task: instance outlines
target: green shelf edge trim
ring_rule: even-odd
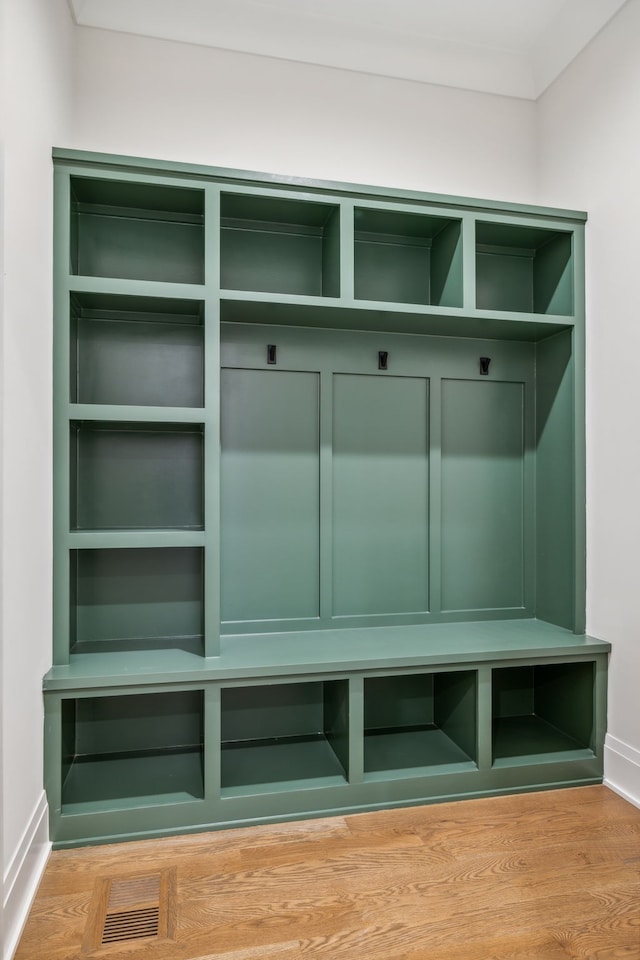
[[[166,281],[138,279],[102,277],[80,274],[70,274],[64,273],[61,278],[60,287],[63,294],[66,288],[69,294],[105,294],[121,296],[136,296],[172,300],[191,300],[201,304],[205,299],[205,285]]]
[[[220,292],[221,306],[237,304],[239,309],[242,305],[267,308],[272,306],[312,307],[326,312],[327,317],[331,317],[331,311],[344,311],[369,314],[410,315],[417,317],[435,317],[443,320],[498,321],[506,325],[521,325],[525,324],[547,328],[547,335],[577,326],[577,314],[559,314],[527,313],[505,310],[492,310],[474,307],[445,307],[429,304],[421,304],[387,301],[377,301],[345,297],[337,298],[327,298],[292,294],[268,293],[256,291],[231,291],[223,288]],[[483,336],[481,327],[476,335]]]
[[[159,174],[227,182],[239,181],[244,186],[293,188],[344,194],[350,197],[372,197],[458,208],[468,210],[493,212],[516,213],[540,217],[560,218],[578,222],[586,222],[587,212],[525,204],[514,204],[502,201],[468,198],[462,201],[460,197],[409,190],[403,190],[344,182],[312,179],[204,165],[92,152],[54,147],[52,151],[53,162],[77,165],[93,165],[103,170],[135,172],[139,174]]]
[[[72,657],[70,665],[53,666],[44,678],[44,693],[91,691],[106,689],[184,684],[200,684],[216,681],[241,680],[280,677],[303,677],[360,672],[447,669],[476,664],[502,666],[512,662],[547,662],[579,658],[588,659],[610,652],[610,643],[534,621],[485,621],[474,624],[464,623],[422,625],[407,627],[356,628],[332,631],[316,631],[309,635],[297,633],[223,636],[221,656],[206,658],[180,650],[121,654],[87,654]],[[360,641],[350,649],[341,642],[346,633]],[[318,636],[322,638],[323,656],[318,656]],[[389,651],[389,638],[394,635],[393,653]],[[465,633],[465,642],[461,644],[458,632]],[[402,646],[403,633],[409,642]]]

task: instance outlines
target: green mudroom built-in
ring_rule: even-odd
[[[585,636],[584,353],[584,213],[56,150],[54,373],[54,665],[45,678],[46,780],[54,845],[63,846],[602,781],[608,642]]]

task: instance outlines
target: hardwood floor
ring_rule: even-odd
[[[117,960],[411,960],[566,960],[572,958],[640,960],[640,811],[602,786],[401,809],[52,853],[16,955],[16,960],[72,960],[94,956]],[[172,875],[177,897],[167,929],[170,938],[142,939],[96,947],[87,932],[96,929],[95,905],[104,898],[105,878],[134,878],[162,872]]]

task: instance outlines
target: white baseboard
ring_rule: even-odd
[[[48,825],[46,796],[43,791],[34,812],[3,878],[3,922],[4,934],[2,960],[11,960],[16,948],[51,849],[48,834]]]
[[[640,807],[640,750],[639,750],[607,733],[605,740],[604,757],[604,781],[607,786],[633,804]]]

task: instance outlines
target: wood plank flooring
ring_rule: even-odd
[[[93,956],[113,960],[435,960],[619,960],[640,960],[640,811],[603,786],[573,789],[401,809],[52,853],[16,954],[16,960],[80,960]],[[132,878],[165,870],[175,871],[177,907],[172,939],[143,939],[94,949],[84,934],[93,921],[94,892],[109,878]]]

